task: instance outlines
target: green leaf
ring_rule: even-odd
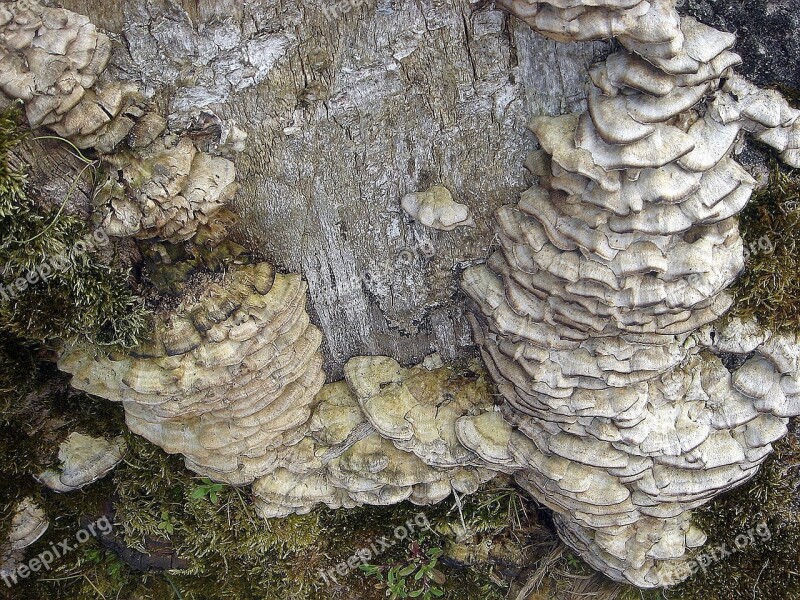
[[[359,569],[365,573],[372,576],[380,574],[380,569],[374,565],[367,564],[365,565],[359,565]]]
[[[190,495],[190,499],[194,499],[195,500],[203,498],[205,495],[205,489],[201,487],[197,487],[192,491]]]
[[[158,529],[159,529],[166,532],[166,533],[170,534],[174,533],[174,528],[172,524],[168,521],[162,521],[162,522],[158,524]]]
[[[405,577],[416,571],[417,567],[416,565],[411,565],[404,568],[399,571],[399,574],[401,577]]]

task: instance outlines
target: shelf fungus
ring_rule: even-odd
[[[332,508],[351,507],[366,504],[388,505],[407,500],[420,506],[441,502],[453,492],[466,494],[475,492],[480,484],[492,479],[497,472],[486,468],[484,459],[464,446],[456,432],[458,420],[491,412],[493,403],[485,377],[476,365],[474,371],[460,374],[446,367],[429,370],[421,365],[406,370],[390,357],[354,357],[345,366],[346,380],[326,385],[318,395],[305,440],[285,452],[280,469],[255,481],[253,488],[259,513],[266,518],[306,513],[319,503]],[[473,438],[470,430],[465,438]]]
[[[0,545],[0,575],[8,577],[14,572],[18,565],[24,558],[24,550],[42,537],[49,527],[49,521],[44,510],[35,503],[32,498],[25,498],[16,505],[10,524],[7,541]]]
[[[184,454],[188,468],[200,474],[235,485],[246,484],[276,468],[280,451],[302,440],[305,432],[301,426],[309,419],[313,399],[324,382],[320,352],[321,332],[310,324],[305,307],[307,286],[298,275],[284,275],[263,264],[236,267],[224,275],[224,280],[209,282],[195,299],[191,294],[172,312],[154,318],[148,339],[129,352],[110,352],[101,348],[74,344],[63,352],[58,367],[73,375],[72,386],[98,396],[123,403],[129,428],[170,453]]]
[[[529,125],[542,147],[526,161],[539,182],[496,214],[497,251],[482,265],[465,270],[461,285],[473,303],[473,330],[491,376],[504,399],[498,410],[481,372],[458,373],[430,362],[407,369],[388,357],[355,357],[346,364],[344,381],[323,386],[321,335],[305,313],[306,285],[298,275],[281,275],[265,264],[239,266],[187,293],[178,307],[154,317],[149,338],[128,352],[71,343],[58,362],[79,389],[123,404],[129,428],[171,453],[183,454],[189,468],[216,481],[252,486],[257,510],[265,518],[304,513],[321,504],[332,508],[409,501],[425,506],[455,493],[470,493],[499,472],[511,473],[528,494],[553,510],[561,537],[593,566],[612,578],[646,588],[669,586],[687,578],[686,552],[703,544],[706,535],[691,523],[691,510],[752,477],[800,410],[800,338],[762,331],[752,322],[721,321],[732,301],[725,291],[745,266],[736,217],[757,183],[732,157],[743,132],[776,149],[786,163],[800,168],[800,114],[775,92],[760,90],[735,74],[734,37],[676,13],[674,0],[499,0],[500,4],[547,36],[562,42],[616,37],[621,48],[591,68],[587,110],[581,114],[533,118]],[[200,152],[191,140],[160,137],[164,119],[140,114],[133,91],[120,84],[97,84],[110,55],[110,40],[81,16],[25,1],[0,6],[0,91],[24,101],[32,126],[47,126],[80,145],[107,151],[126,135],[132,150],[114,157],[115,171],[97,195],[106,208],[104,225],[111,235],[181,241],[215,220],[235,190],[233,164]],[[422,225],[444,230],[475,225],[466,206],[456,203],[447,189],[438,186],[402,198],[402,208]],[[57,484],[74,487],[77,482],[64,469]],[[724,364],[721,355],[741,355]]]
[[[97,79],[106,67],[112,52],[112,41],[94,26],[87,17],[59,8],[50,8],[33,1],[18,1],[0,4],[0,90],[8,99],[19,99],[24,103],[27,120],[32,128],[47,127],[82,148],[94,147],[103,152],[111,152],[120,141],[125,138],[143,111],[137,104],[142,98],[134,85],[117,82],[101,82]]]
[[[62,493],[76,491],[102,478],[117,466],[122,460],[125,449],[125,441],[121,436],[110,441],[100,437],[95,437],[73,432],[60,444],[58,453],[59,465],[46,470],[37,476],[37,480],[51,490]]]
[[[463,444],[497,469],[515,470],[519,485],[555,512],[561,537],[592,565],[612,578],[646,588],[673,585],[691,574],[684,564],[687,550],[704,544],[705,534],[691,523],[691,510],[751,478],[787,428],[788,417],[800,414],[799,340],[768,334],[751,323],[733,321],[721,330],[714,325],[732,302],[725,292],[744,266],[743,248],[735,216],[747,203],[756,182],[730,157],[742,130],[775,147],[787,163],[798,166],[798,114],[777,93],[757,89],[730,71],[740,60],[731,50],[735,38],[677,14],[671,1],[530,2],[510,0],[502,4],[544,34],[565,42],[616,36],[623,48],[592,68],[586,113],[533,119],[530,124],[542,147],[526,163],[539,180],[514,206],[504,206],[496,214],[498,249],[485,264],[467,269],[461,284],[474,303],[474,331],[488,367],[504,398],[501,414],[464,417],[458,431],[473,433]],[[719,353],[743,354],[745,364],[731,374],[722,364]]]
[[[449,190],[442,186],[433,186],[425,192],[416,192],[408,194],[402,198],[401,205],[404,211],[416,221],[427,227],[450,232],[458,227],[475,227],[475,222],[469,213],[469,209],[466,205],[455,202]]]
[[[123,237],[131,236],[142,239],[155,239],[176,243],[190,239],[200,227],[210,223],[235,195],[237,189],[235,165],[230,160],[208,154],[198,149],[191,139],[185,137],[170,145],[163,137],[145,149],[118,153],[108,159],[113,167],[110,174],[98,189],[96,200],[104,214],[102,225],[109,235]]]

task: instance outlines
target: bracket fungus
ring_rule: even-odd
[[[481,458],[463,445],[456,433],[456,424],[462,417],[479,415],[492,410],[492,401],[485,376],[476,374],[458,374],[446,367],[429,370],[422,365],[406,369],[389,357],[362,356],[351,359],[345,366],[346,380],[326,385],[317,397],[305,440],[285,452],[280,469],[255,481],[253,488],[259,513],[266,518],[306,513],[319,503],[332,508],[351,507],[367,504],[386,505],[408,500],[420,506],[441,502],[453,492],[471,494],[496,475]]]
[[[526,163],[539,180],[516,204],[497,211],[498,250],[484,265],[469,268],[461,284],[474,303],[474,331],[489,369],[505,400],[501,420],[484,416],[465,418],[459,429],[482,435],[464,444],[500,469],[515,464],[518,484],[554,512],[561,537],[588,562],[612,578],[646,588],[672,585],[690,574],[679,569],[688,549],[704,544],[704,533],[691,524],[690,511],[753,476],[800,407],[797,385],[800,349],[797,338],[776,336],[735,320],[721,333],[709,325],[724,314],[731,302],[725,291],[744,267],[743,246],[735,216],[748,201],[756,182],[730,156],[742,129],[776,148],[787,163],[797,166],[797,112],[775,93],[757,89],[731,72],[740,59],[730,51],[735,38],[677,14],[671,1],[533,2],[510,0],[502,4],[545,35],[565,42],[617,36],[623,48],[592,68],[587,111],[579,115],[534,118],[530,125],[542,147]],[[715,353],[755,354],[731,374]]]
[[[50,8],[33,1],[4,2],[0,7],[0,90],[6,97],[23,101],[28,122],[32,128],[47,127],[76,144],[80,148],[94,147],[103,152],[110,152],[128,133],[143,112],[137,105],[142,99],[135,86],[118,82],[100,83],[98,78],[108,64],[112,50],[111,40],[94,26],[87,17],[61,8]]]
[[[40,507],[30,498],[24,498],[16,507],[11,520],[8,538],[0,547],[0,574],[5,575],[14,571],[19,563],[24,557],[24,550],[42,537],[49,527],[49,521],[44,510]]]
[[[309,419],[313,398],[324,382],[320,352],[321,333],[311,324],[305,310],[306,284],[298,275],[277,274],[269,264],[239,266],[225,274],[225,281],[209,283],[196,299],[188,298],[172,313],[155,317],[147,339],[131,351],[110,352],[76,343],[64,351],[58,366],[73,375],[72,386],[102,397],[123,403],[129,428],[170,453],[184,454],[188,468],[196,472],[232,484],[246,484],[276,468],[279,450],[300,441],[305,433],[300,427]]]
[[[142,150],[120,153],[109,158],[113,167],[112,172],[98,189],[97,200],[105,212],[102,225],[109,235],[123,237],[131,236],[142,239],[156,239],[178,242],[190,239],[200,227],[211,222],[233,197],[237,190],[235,165],[230,160],[200,151],[189,137],[183,137],[170,147],[163,138]]]
[[[35,478],[49,489],[62,493],[76,491],[102,478],[117,466],[122,460],[125,449],[125,442],[122,436],[110,441],[100,437],[95,437],[73,432],[60,444],[58,453],[59,465],[54,468],[47,469]]]
[[[402,198],[401,205],[404,211],[415,220],[427,227],[444,231],[451,231],[459,227],[475,227],[475,222],[469,213],[469,209],[466,205],[455,202],[449,190],[442,186],[433,186],[424,192],[416,192],[408,194]]]
[[[725,291],[745,266],[736,215],[746,204],[756,182],[731,156],[743,131],[776,149],[787,164],[800,167],[800,114],[776,93],[756,88],[731,72],[741,59],[731,51],[736,38],[676,13],[674,0],[499,0],[501,4],[543,34],[562,42],[616,37],[622,48],[591,68],[587,110],[581,114],[533,118],[530,124],[542,147],[526,162],[539,183],[497,212],[498,250],[482,265],[465,270],[461,284],[473,303],[474,335],[504,402],[497,412],[484,378],[454,374],[449,368],[403,367],[388,357],[355,357],[345,367],[346,380],[323,386],[321,335],[305,313],[306,285],[298,275],[282,275],[266,264],[237,266],[168,313],[155,316],[147,339],[131,351],[118,351],[72,342],[58,362],[79,389],[123,404],[129,428],[171,453],[183,454],[189,468],[216,481],[253,486],[257,511],[266,518],[307,512],[320,503],[333,508],[409,501],[424,505],[473,490],[499,472],[513,473],[522,488],[553,511],[561,535],[587,562],[614,579],[647,588],[673,584],[689,574],[680,569],[688,550],[703,545],[706,535],[691,523],[691,510],[752,477],[800,409],[800,339],[759,330],[753,323],[731,320],[724,328],[714,325],[732,303]],[[135,104],[136,92],[120,84],[97,85],[110,56],[110,40],[80,16],[27,1],[0,6],[0,89],[9,97],[23,99],[32,126],[48,126],[79,144],[108,152],[126,135],[133,150],[114,159],[120,178],[108,178],[98,198],[108,207],[104,224],[112,235],[183,241],[214,220],[235,191],[233,163],[201,152],[188,137],[169,145],[159,117],[145,117]],[[475,225],[466,206],[456,203],[447,189],[438,186],[402,198],[402,208],[423,225],[443,230]],[[731,373],[718,355],[742,354],[743,365]]]

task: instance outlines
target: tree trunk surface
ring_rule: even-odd
[[[536,144],[525,123],[534,115],[562,113],[583,108],[588,65],[605,49],[605,43],[563,44],[545,39],[503,12],[463,1],[355,0],[351,12],[336,15],[331,11],[341,3],[258,2],[129,0],[118,4],[99,0],[65,0],[64,7],[89,16],[95,24],[115,34],[119,44],[106,77],[138,81],[176,130],[197,122],[201,111],[216,114],[227,128],[235,124],[248,134],[244,149],[234,156],[241,188],[232,206],[242,219],[234,235],[250,249],[286,271],[301,273],[309,283],[311,313],[325,335],[326,372],[332,381],[341,377],[343,363],[356,354],[386,354],[408,364],[434,351],[451,361],[473,345],[457,280],[462,267],[487,256],[493,244],[492,213],[501,205],[513,202],[530,181],[522,162]],[[448,187],[456,201],[469,206],[477,227],[446,232],[429,229],[411,220],[399,207],[402,196],[436,184]]]
[[[522,162],[537,143],[525,124],[532,115],[552,115],[584,108],[588,65],[609,49],[605,43],[564,44],[548,40],[517,20],[489,5],[457,0],[322,0],[313,4],[296,1],[173,0],[64,0],[61,5],[87,16],[114,35],[118,46],[105,77],[136,81],[177,131],[217,117],[225,130],[237,126],[248,134],[244,149],[234,155],[241,187],[232,207],[242,218],[233,236],[252,251],[286,271],[301,273],[309,283],[311,314],[325,336],[326,371],[330,380],[340,379],[344,363],[355,354],[384,354],[410,364],[435,351],[452,361],[473,345],[457,280],[463,267],[489,255],[493,241],[493,211],[514,200],[530,181]],[[800,19],[800,0],[691,0],[684,8],[707,22],[737,32],[744,63],[738,70],[761,85],[800,86],[800,46],[791,27],[775,28],[775,20]],[[436,232],[413,221],[399,207],[402,196],[436,184],[448,187],[456,201],[469,206],[477,227]]]

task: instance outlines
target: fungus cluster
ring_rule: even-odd
[[[506,401],[501,410],[506,420],[471,449],[499,457],[498,466],[518,465],[517,480],[531,495],[554,510],[561,535],[590,564],[615,579],[644,587],[668,586],[688,576],[679,567],[688,549],[704,544],[705,534],[691,524],[689,511],[750,478],[787,428],[788,417],[799,413],[797,339],[752,333],[754,325],[735,322],[721,333],[708,326],[725,312],[732,301],[724,292],[744,266],[743,247],[735,217],[748,200],[756,182],[730,157],[742,129],[781,150],[784,159],[796,165],[797,113],[774,93],[757,90],[729,71],[740,59],[730,51],[735,38],[677,14],[670,2],[535,3],[511,2],[507,6],[538,30],[555,39],[570,40],[617,36],[624,48],[592,68],[586,113],[533,119],[530,125],[542,148],[527,161],[539,184],[524,193],[516,206],[502,207],[497,214],[498,251],[483,265],[466,270],[462,284],[476,307],[475,329],[486,363]],[[732,374],[714,353],[756,353]]]
[[[170,144],[162,137],[144,149],[115,154],[110,160],[114,168],[111,173],[98,189],[97,200],[105,214],[102,225],[108,234],[114,236],[166,240],[175,243],[190,239],[201,226],[208,224],[233,197],[237,191],[235,166],[230,160],[200,151],[189,137],[184,137]]]
[[[142,106],[143,98],[135,84],[97,81],[112,56],[112,41],[85,17],[61,8],[51,8],[26,0],[0,5],[0,92],[9,98],[22,101],[31,128],[47,127],[81,148],[92,148],[107,154],[111,169],[98,189],[97,198],[103,209],[102,224],[109,235],[180,242],[191,238],[201,226],[208,224],[236,193],[234,164],[230,160],[201,151],[190,138],[165,135],[166,121],[156,113],[146,112]],[[124,139],[130,148],[111,155]]]
[[[346,364],[344,381],[323,386],[321,335],[305,313],[306,285],[298,275],[282,275],[266,264],[239,266],[187,296],[177,308],[154,317],[147,340],[128,352],[73,342],[62,353],[59,368],[73,374],[74,387],[123,404],[129,428],[171,453],[183,454],[189,468],[216,481],[252,486],[259,513],[266,518],[306,512],[318,504],[339,507],[400,502],[435,503],[454,493],[470,493],[498,472],[514,473],[522,488],[554,510],[561,536],[591,564],[613,578],[644,587],[668,586],[689,574],[679,568],[688,550],[702,545],[706,535],[691,523],[690,510],[753,476],[800,407],[800,339],[760,331],[753,323],[733,320],[722,328],[712,325],[731,305],[725,291],[743,267],[743,247],[735,216],[747,202],[756,182],[730,157],[743,130],[777,149],[788,164],[800,166],[800,114],[774,92],[760,90],[732,73],[734,37],[678,15],[671,0],[505,0],[501,3],[545,35],[567,41],[617,37],[623,48],[592,68],[587,110],[583,114],[534,118],[530,124],[542,147],[527,162],[539,183],[497,214],[498,250],[485,264],[465,271],[462,286],[475,304],[474,329],[488,368],[506,401],[497,413],[483,378],[423,365],[407,369],[387,357],[356,357]],[[201,152],[191,140],[163,136],[164,120],[134,106],[136,91],[120,84],[96,84],[110,56],[110,41],[82,16],[28,2],[14,2],[0,7],[0,89],[9,97],[23,99],[32,126],[47,126],[81,146],[109,152],[125,137],[132,150],[113,157],[114,172],[97,195],[106,208],[104,226],[114,235],[181,242],[215,219],[235,191],[233,164]],[[64,468],[39,475],[52,488],[65,492],[101,475],[119,455],[114,448],[71,435],[59,453]],[[423,225],[446,230],[475,223],[444,187],[405,196],[402,208]],[[34,505],[23,503],[12,526],[12,551],[42,534],[47,520]],[[739,354],[740,368],[729,370],[719,355]]]
[[[118,82],[98,83],[98,77],[104,70],[111,56],[112,41],[94,26],[87,17],[59,8],[50,8],[33,1],[4,2],[0,8],[0,91],[9,98],[23,100],[27,118],[32,128],[47,127],[82,148],[94,147],[103,152],[110,152],[126,136],[143,112],[136,104],[142,99],[135,86]]]
[[[155,316],[147,339],[131,351],[110,351],[77,343],[64,350],[58,366],[73,375],[72,386],[101,397],[123,403],[128,428],[169,452],[184,454],[188,468],[218,481],[245,485],[276,467],[280,450],[301,441],[304,432],[301,426],[309,419],[312,400],[323,384],[320,332],[310,324],[305,308],[306,285],[299,276],[278,274],[270,265],[237,266],[221,281],[209,283],[196,299],[189,297],[175,310],[163,316]]]
[[[422,365],[406,369],[389,357],[364,356],[351,359],[345,366],[345,380],[324,386],[317,398],[306,436],[297,446],[287,449],[280,468],[255,482],[253,489],[259,514],[266,518],[306,513],[319,503],[331,508],[352,507],[365,504],[386,505],[408,500],[417,505],[428,505],[442,501],[452,493],[470,494],[496,474],[478,455],[467,449],[456,430],[459,420],[491,410],[492,400],[485,378],[474,373],[458,374],[445,367],[429,370]]]

